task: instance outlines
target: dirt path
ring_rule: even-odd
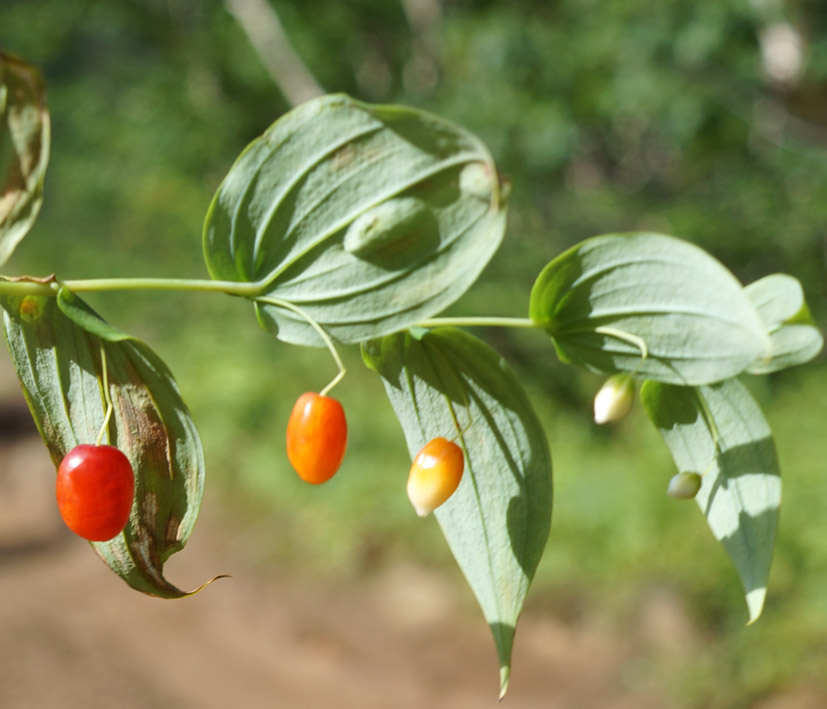
[[[189,546],[168,565],[172,581],[191,588],[218,572],[229,572],[234,578],[217,583],[195,597],[179,601],[163,601],[132,592],[99,561],[87,546],[62,527],[53,505],[53,470],[40,440],[7,424],[0,451],[0,703],[3,709],[193,707],[291,707],[383,708],[432,707],[460,708],[496,705],[497,670],[491,638],[461,582],[412,565],[395,565],[364,579],[285,579],[254,567],[239,551],[244,543],[227,536],[233,522],[215,517],[220,511],[207,504]],[[644,687],[630,690],[623,678],[632,647],[617,637],[607,642],[605,629],[575,625],[529,611],[523,619],[516,646],[512,684],[506,707],[623,707],[665,706],[663,699]]]
[[[469,709],[497,705],[497,670],[492,640],[463,582],[415,565],[395,564],[365,578],[302,578],[278,576],[278,570],[260,568],[245,552],[248,544],[233,536],[234,522],[208,498],[189,546],[168,563],[169,578],[187,589],[222,571],[233,575],[193,598],[165,602],[131,591],[100,562],[86,544],[62,527],[53,503],[54,470],[38,437],[27,433],[26,412],[0,407],[0,709],[144,709],[148,708],[255,709],[261,707],[359,709]],[[626,632],[613,628],[592,611],[574,618],[528,606],[517,633],[511,687],[503,706],[512,709],[629,709],[673,707],[656,675],[639,669],[657,655],[659,667],[675,667],[690,653],[703,650],[676,597],[653,592]],[[825,697],[789,697],[761,709],[815,709]]]

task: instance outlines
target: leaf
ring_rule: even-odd
[[[647,413],[662,435],[680,472],[702,474],[702,484],[696,499],[714,535],[722,544],[735,565],[745,589],[750,624],[759,618],[763,607],[775,540],[781,496],[781,480],[776,452],[770,429],[759,407],[747,390],[738,380],[733,379],[712,386],[680,387],[648,381],[642,387],[641,400]]]
[[[164,579],[163,566],[168,557],[184,547],[196,520],[203,493],[204,465],[200,439],[171,374],[161,360],[143,343],[107,325],[76,296],[63,288],[57,297],[1,295],[7,343],[33,417],[56,466],[70,449],[81,443],[95,443],[107,408],[103,390],[103,352],[114,411],[107,430],[108,441],[126,453],[136,473],[135,503],[124,532],[110,541],[91,543],[97,553],[114,572],[135,589],[151,595],[173,598],[189,595]]]
[[[767,276],[746,286],[745,290],[763,322],[771,342],[771,355],[752,364],[747,370],[752,374],[765,374],[807,362],[817,356],[823,345],[823,339],[810,314],[800,282],[794,277],[780,273]]]
[[[627,371],[638,376],[674,384],[693,385],[706,384],[736,376],[769,352],[769,341],[760,318],[735,277],[705,251],[685,241],[649,232],[598,236],[580,243],[548,264],[535,282],[530,299],[530,317],[550,333],[561,359],[607,375]]]
[[[42,76],[35,67],[0,50],[0,265],[4,264],[34,223],[42,203],[43,182],[49,156],[50,124]]]
[[[287,113],[243,152],[215,194],[204,224],[204,255],[212,278],[251,283],[251,296],[285,300],[299,307],[340,341],[353,343],[406,328],[450,305],[474,282],[500,244],[505,226],[505,209],[492,156],[475,136],[430,114],[409,108],[367,105],[341,94],[315,99]],[[294,311],[259,301],[256,307],[260,322],[286,342],[321,346],[319,335]]]
[[[443,534],[477,599],[494,636],[501,666],[501,697],[507,689],[514,630],[526,594],[547,541],[551,514],[551,461],[544,432],[516,376],[501,357],[484,343],[458,329],[443,328],[391,335],[362,345],[366,364],[382,376],[388,396],[404,430],[411,458],[430,440],[439,436],[451,439],[458,436],[466,457],[466,469],[457,492],[435,512]],[[406,481],[404,471],[399,471],[401,489]]]

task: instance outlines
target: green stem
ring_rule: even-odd
[[[433,318],[421,321],[416,326],[429,328],[445,326],[466,327],[480,326],[487,327],[541,328],[542,325],[528,318],[492,317],[448,317],[444,318]]]
[[[700,409],[703,417],[710,431],[713,441],[716,458],[720,450],[720,434],[715,421],[714,417],[706,399],[701,392],[699,387],[693,387],[693,392]]]
[[[108,372],[105,349],[101,342],[100,353],[101,357],[102,379],[102,383],[104,398],[107,406],[103,423],[101,427],[97,438],[96,445],[100,446],[102,442],[105,431],[106,432],[114,408],[111,399],[109,391]]]
[[[329,391],[339,383],[346,373],[346,368],[331,338],[321,326],[307,313],[299,307],[287,301],[272,297],[256,298],[256,302],[269,304],[289,310],[298,315],[308,323],[318,334],[331,354],[339,370],[338,374],[320,392],[320,396],[326,396]]]
[[[53,297],[57,295],[57,283],[43,283],[32,281],[18,281],[4,280],[0,279],[0,294],[8,295],[23,296],[29,295],[40,296]]]
[[[254,296],[260,292],[260,287],[259,283],[211,280],[207,279],[179,279],[131,278],[125,279],[111,278],[106,279],[72,280],[62,281],[61,284],[71,291],[77,293],[88,292],[141,290],[193,291],[200,292],[218,292],[241,296]]]
[[[648,356],[648,349],[645,340],[633,334],[607,326],[600,326],[594,329],[594,332],[623,341],[638,348],[641,354],[641,364],[632,374],[638,371],[643,362]]]
[[[203,279],[116,278],[94,279],[41,282],[34,280],[0,280],[0,293],[12,295],[25,295],[56,296],[59,286],[63,286],[74,293],[111,291],[150,290],[212,292],[241,296],[253,297],[261,292],[261,284],[252,282],[223,281]]]
[[[61,285],[74,293],[141,290],[214,292],[251,298],[289,309],[314,326],[312,319],[303,311],[289,303],[275,298],[258,297],[264,286],[261,282],[243,282],[202,279],[124,278],[83,279],[43,282],[35,280],[5,280],[0,275],[0,294],[56,296]],[[421,327],[455,326],[460,327],[494,327],[539,328],[543,325],[528,318],[496,317],[447,317],[426,319],[416,324]]]

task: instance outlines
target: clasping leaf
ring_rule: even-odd
[[[24,296],[0,296],[0,303],[5,311],[5,336],[29,407],[56,467],[68,451],[82,443],[95,443],[107,408],[103,388],[105,366],[114,410],[104,440],[119,448],[130,460],[136,475],[135,499],[129,522],[122,533],[110,541],[91,543],[100,557],[130,586],[145,593],[166,598],[188,595],[163,577],[163,565],[169,556],[184,547],[198,514],[204,486],[204,464],[200,439],[171,374],[161,360],[143,343],[109,326],[76,296],[62,288],[58,297]]]
[[[440,311],[456,300],[476,279],[501,243],[505,224],[505,208],[494,163],[485,146],[469,132],[422,111],[394,106],[371,106],[342,95],[331,95],[310,101],[284,115],[244,151],[219,188],[210,207],[204,227],[205,258],[212,278],[250,283],[250,297],[292,302],[339,341],[353,343],[403,329]],[[322,345],[317,332],[295,312],[261,300],[256,303],[259,321],[284,341],[299,344]]]
[[[696,499],[714,536],[721,542],[737,569],[745,590],[750,623],[760,616],[763,607],[774,546],[781,495],[781,481],[776,452],[770,428],[757,404],[744,386],[736,378],[712,386],[681,387],[646,381],[641,389],[641,401],[647,413],[663,437],[680,472],[701,474],[702,483]]]
[[[738,281],[727,269],[705,251],[685,241],[651,232],[598,236],[580,243],[548,264],[533,285],[530,302],[530,317],[551,335],[560,358],[607,375],[622,372],[674,384],[695,385],[711,383],[733,377],[770,353],[770,342],[761,319]]]
[[[771,341],[771,355],[752,364],[747,370],[752,374],[764,374],[807,362],[819,354],[823,345],[823,337],[813,321],[806,303],[800,282],[793,277],[785,274],[773,274],[748,285],[744,290],[753,303],[764,324]]]
[[[483,342],[455,328],[396,334],[363,344],[363,357],[368,365],[382,376],[389,399],[403,427],[412,459],[427,442],[437,437],[456,439],[465,453],[465,472],[456,493],[434,512],[452,552],[469,583],[492,630],[500,661],[501,697],[506,691],[509,678],[513,635],[523,602],[547,541],[551,512],[551,460],[544,432],[516,376],[501,357]],[[399,470],[400,491],[404,490],[407,471]]]

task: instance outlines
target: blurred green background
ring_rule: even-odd
[[[745,283],[777,270],[800,277],[818,324],[827,325],[827,12],[823,0],[508,0],[270,0],[299,57],[324,91],[343,91],[365,100],[410,104],[442,114],[481,135],[514,187],[505,244],[476,286],[450,312],[472,315],[525,315],[529,289],[542,264],[582,238],[613,231],[649,229],[681,236],[710,250]],[[555,466],[555,509],[550,542],[528,603],[606,609],[622,617],[646,588],[676,588],[708,643],[666,678],[665,687],[688,706],[746,707],[780,687],[817,685],[827,692],[827,478],[824,461],[827,388],[824,361],[750,382],[773,428],[785,478],[784,506],[765,616],[749,630],[739,582],[695,507],[666,499],[664,491],[672,470],[668,453],[639,410],[618,425],[600,430],[591,423],[591,398],[601,381],[557,362],[550,345],[539,333],[480,331],[516,368],[546,426]],[[4,0],[0,9],[0,46],[39,65],[46,78],[53,125],[53,146],[42,215],[5,270],[11,275],[205,277],[199,231],[211,195],[241,149],[290,107],[282,77],[271,77],[234,14],[240,0],[71,0]],[[261,559],[358,575],[406,556],[447,567],[452,562],[434,523],[416,520],[403,491],[409,459],[379,382],[361,366],[356,349],[344,352],[351,372],[336,392],[348,411],[351,435],[345,467],[323,490],[300,484],[285,462],[283,432],[292,403],[304,390],[319,389],[335,371],[326,352],[284,346],[258,329],[251,310],[238,300],[212,295],[130,293],[88,299],[114,324],[147,340],[173,369],[205,441],[209,486],[206,504],[232,506]]]

